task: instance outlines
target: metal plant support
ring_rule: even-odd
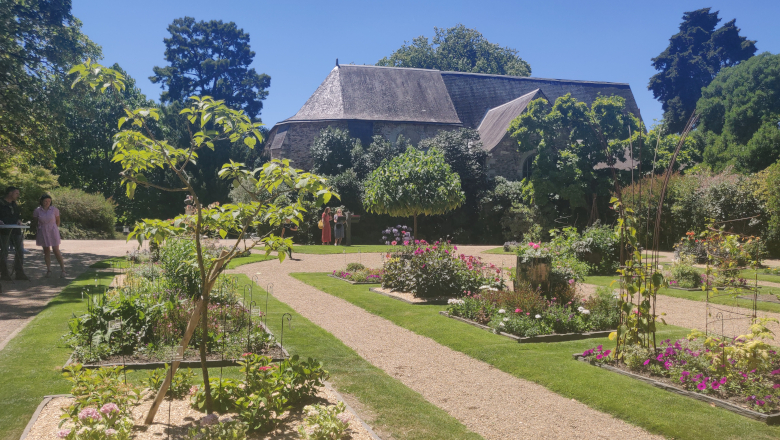
[[[285,313],[282,315],[281,322],[280,347],[282,351],[282,355],[280,356],[280,366],[282,361],[281,361],[284,357],[284,348],[283,344],[284,340],[284,322],[285,318],[287,319],[288,323],[288,329],[292,329],[291,324],[292,315],[289,313]]]

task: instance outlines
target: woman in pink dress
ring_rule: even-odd
[[[40,206],[35,209],[33,213],[33,217],[37,225],[36,244],[43,247],[45,263],[47,268],[46,277],[51,276],[51,250],[53,249],[61,268],[61,278],[65,278],[67,275],[65,271],[63,258],[59,248],[60,242],[60,234],[59,230],[60,222],[60,214],[58,209],[52,205],[52,198],[48,195],[44,194],[39,201]]]

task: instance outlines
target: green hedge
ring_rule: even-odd
[[[80,190],[64,187],[52,189],[50,193],[54,204],[60,211],[62,225],[61,230],[63,238],[68,239],[103,238],[114,238],[116,219],[114,203],[99,194],[90,194]]]

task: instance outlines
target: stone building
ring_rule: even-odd
[[[311,169],[310,147],[321,130],[329,126],[348,130],[351,136],[360,139],[366,146],[377,133],[393,143],[401,134],[415,145],[422,139],[432,137],[441,131],[465,127],[479,130],[483,146],[491,154],[488,164],[489,173],[513,180],[521,178],[527,173],[530,154],[520,155],[507,130],[512,120],[521,114],[532,100],[543,96],[552,104],[559,97],[571,92],[573,97],[590,105],[600,95],[619,95],[625,99],[627,110],[641,117],[629,84],[548,79],[442,71],[435,70],[337,64],[320,86],[295,115],[276,124],[270,131],[267,144],[272,158],[288,158],[298,168]]]

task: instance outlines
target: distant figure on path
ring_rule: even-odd
[[[40,206],[35,209],[33,213],[33,218],[35,221],[37,230],[36,237],[36,244],[43,247],[45,264],[47,269],[45,277],[51,276],[51,255],[52,249],[61,269],[61,273],[60,278],[64,278],[68,275],[65,271],[63,258],[59,248],[61,242],[59,229],[60,223],[60,213],[58,209],[52,205],[52,199],[49,195],[43,194],[38,202]]]
[[[334,245],[336,246],[340,244],[345,235],[346,216],[343,213],[341,209],[337,209],[336,214],[333,219],[335,224],[334,225]]]
[[[0,229],[0,280],[7,281],[12,281],[8,267],[7,262],[9,243],[13,243],[15,249],[14,268],[16,280],[30,280],[23,272],[23,235],[21,229],[14,228],[12,229]],[[20,189],[12,186],[7,188],[3,198],[0,198],[0,225],[22,225],[20,218],[20,208],[16,202],[20,196]]]
[[[332,218],[330,214],[330,207],[326,207],[322,215],[322,245],[328,245],[331,240],[331,224]]]

